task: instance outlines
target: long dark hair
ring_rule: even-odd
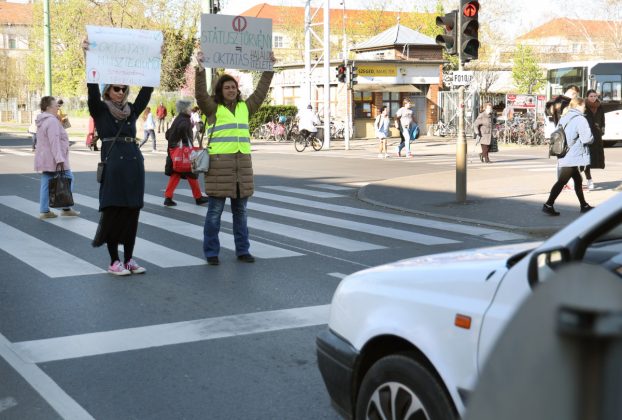
[[[241,101],[241,96],[238,83],[236,79],[231,76],[227,74],[223,74],[218,80],[214,88],[214,101],[219,104],[224,104],[224,98],[222,92],[224,83],[230,81],[234,82],[238,91],[237,98],[236,96],[236,101]]]

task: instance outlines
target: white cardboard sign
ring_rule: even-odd
[[[210,68],[221,68],[263,71],[272,71],[271,55],[272,51],[272,20],[268,19],[214,14],[201,14],[201,48],[204,54],[204,66]]]
[[[86,77],[88,83],[122,84],[127,85],[157,87],[160,83],[161,61],[161,47],[163,43],[163,36],[161,31],[155,31],[93,26],[86,26],[88,38],[90,44],[86,56]]]

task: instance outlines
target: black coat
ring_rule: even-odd
[[[99,211],[109,207],[142,208],[144,204],[145,174],[144,159],[136,143],[116,141],[117,142],[102,142],[101,151],[101,159],[106,161],[106,167],[99,191]],[[119,137],[136,137],[136,120],[149,103],[153,87],[142,87],[134,103],[129,104],[131,112],[126,120],[118,121],[110,112],[107,106],[101,99],[99,88],[98,84],[87,84],[88,90],[88,106],[90,114],[94,120],[96,129],[101,139],[114,138],[121,127]]]
[[[602,138],[605,127],[605,118],[603,108],[599,105],[594,114],[587,105],[585,115],[590,127],[594,139],[593,143],[589,145],[590,155],[590,168],[604,169],[605,165],[604,146]]]
[[[192,124],[190,120],[190,115],[186,113],[180,113],[173,121],[171,125],[165,134],[165,136],[168,142],[168,149],[177,147],[180,140],[184,146],[192,146],[191,140],[193,136],[192,129]],[[173,174],[173,164],[170,155],[170,150],[167,150],[167,156],[165,166],[165,175],[170,176]],[[197,179],[198,175],[191,172],[187,173],[181,173],[182,178],[190,178]]]

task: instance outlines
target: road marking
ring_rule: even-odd
[[[288,192],[297,194],[310,196],[318,198],[337,198],[344,197],[344,195],[327,192],[321,191],[317,191],[309,189],[292,187],[282,186],[262,186],[261,188],[271,189],[280,191],[284,192]]]
[[[362,241],[354,240],[288,225],[264,220],[252,217],[247,218],[249,228],[267,232],[306,242],[350,252],[384,249],[384,246],[374,244]],[[181,211],[205,217],[205,208],[178,201],[176,206],[171,208],[171,210]],[[162,198],[145,193],[144,202],[152,204],[162,204]],[[177,190],[178,195],[186,195],[192,197],[191,191],[187,190]],[[224,211],[223,213],[230,221],[232,217],[230,212]],[[255,251],[255,245],[253,245],[253,252],[256,256],[260,256]],[[271,254],[267,254],[266,258],[270,258]]]
[[[99,157],[99,152],[91,151],[86,151],[70,150],[70,152],[71,154],[88,156],[92,156]]]
[[[62,418],[69,419],[89,420],[94,418],[82,407],[74,400],[35,364],[26,362],[18,356],[10,342],[0,333],[0,356],[47,402]]]
[[[195,257],[160,245],[137,237],[134,252],[134,256],[157,266],[167,268],[174,267],[204,265],[206,263],[204,259]],[[76,234],[92,240],[97,230],[97,224],[78,217],[60,217],[53,219],[47,219],[44,221]],[[16,196],[0,196],[0,203],[6,206],[30,215],[37,218],[39,208],[39,204]],[[83,197],[79,194],[74,194],[74,199],[78,197]],[[80,201],[76,200],[77,204],[81,205]]]
[[[340,279],[346,278],[347,274],[345,274],[337,272],[332,272],[334,273],[328,273],[329,276],[334,277]]]
[[[359,216],[404,224],[412,226],[416,226],[447,231],[485,238],[496,241],[506,241],[511,240],[526,239],[525,236],[495,229],[432,220],[425,218],[393,214],[394,213],[373,210],[369,210],[353,207],[320,202],[293,197],[255,191],[254,195],[255,197],[274,201],[319,209],[325,211],[329,211],[346,214],[350,216]]]
[[[18,405],[17,401],[12,397],[5,397],[7,398],[0,399],[0,413]]]
[[[336,185],[326,184],[308,184],[306,185],[313,188],[328,189],[326,190],[341,191],[350,191],[356,188],[349,186]]]
[[[154,214],[143,210],[140,215],[139,222],[148,225],[170,232],[191,238],[202,242],[204,238],[202,226],[177,220],[167,217]],[[258,257],[263,258],[278,258],[304,255],[297,252],[275,246],[253,241],[251,244],[253,254]],[[99,203],[97,199],[79,194],[74,194],[74,198],[77,199],[78,203],[87,207],[98,208]],[[221,247],[232,250],[236,250],[233,235],[221,232],[220,235]],[[205,216],[206,211],[205,207],[195,206],[199,211],[199,215]],[[162,203],[161,197],[157,202]]]
[[[427,245],[437,245],[455,243],[460,242],[455,240],[412,232],[406,230],[380,226],[338,218],[320,215],[315,213],[310,213],[278,207],[261,204],[249,200],[247,207],[248,209],[290,218],[302,220],[306,221],[353,231],[367,233],[392,239],[397,239],[409,242]],[[255,195],[260,196],[267,195],[271,196],[274,194],[262,193],[256,191]],[[288,202],[293,197],[287,197],[283,202]],[[320,205],[323,203],[311,202]]]
[[[88,262],[81,259],[58,248],[20,231],[4,223],[0,222],[0,236],[2,240],[0,244],[1,249],[47,276],[53,278],[84,275],[99,274],[104,273],[105,271]]]
[[[30,157],[34,156],[33,152],[21,152],[17,150],[8,148],[2,148],[1,151],[3,153],[18,156],[30,156]]]
[[[13,343],[11,347],[21,358],[32,363],[40,363],[135,350],[239,336],[327,324],[330,304],[315,306],[233,315],[172,323],[77,335]]]

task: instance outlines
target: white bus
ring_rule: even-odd
[[[605,115],[605,132],[602,139],[606,143],[612,144],[622,140],[622,61],[591,61],[583,62],[559,63],[548,67],[547,76],[547,101],[563,93],[569,85],[577,85],[580,90],[580,96],[585,97],[588,89],[595,89],[598,93]]]

